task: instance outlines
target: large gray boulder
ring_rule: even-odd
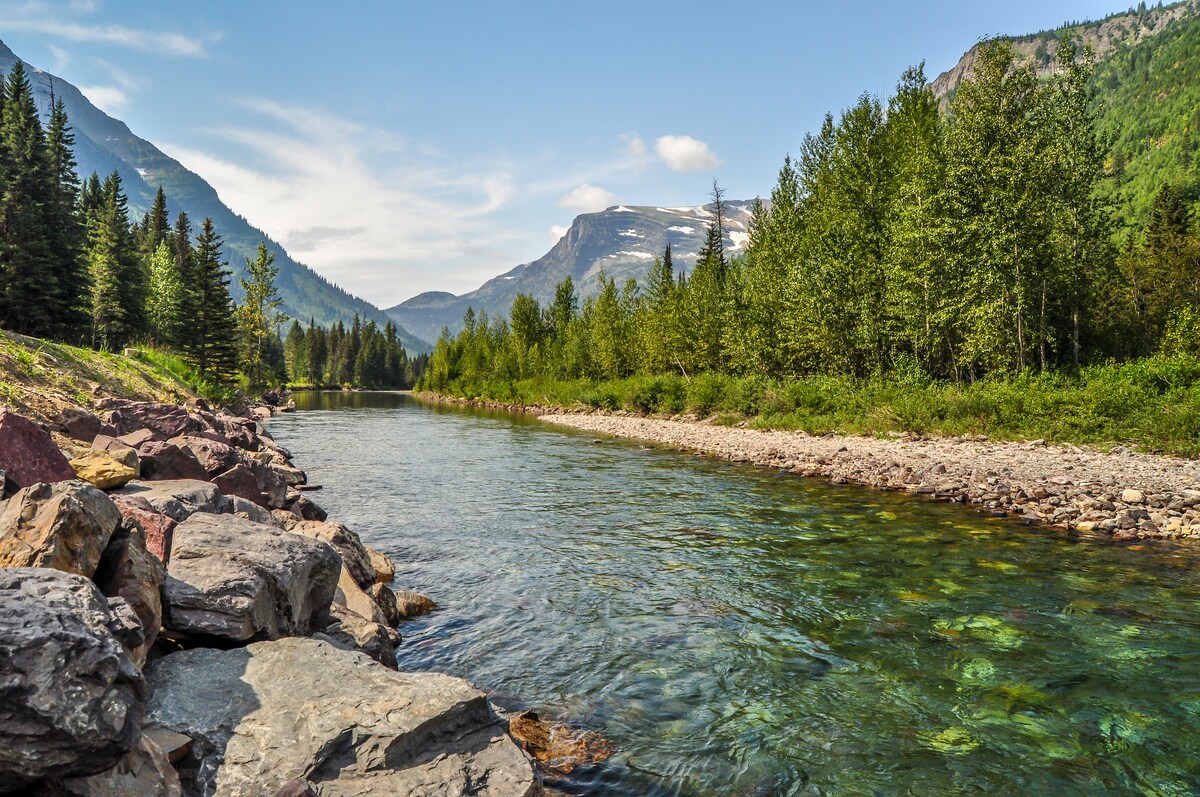
[[[196,513],[217,513],[230,511],[232,505],[216,486],[210,482],[190,479],[155,481],[133,481],[114,493],[115,496],[136,496],[145,499],[153,509],[177,521],[182,521]]]
[[[368,551],[357,534],[341,523],[334,521],[302,521],[289,525],[289,530],[297,534],[331,543],[337,550],[354,581],[363,589],[369,588],[376,580],[376,574]]]
[[[313,639],[290,638],[226,651],[199,649],[181,652],[152,662],[148,668],[147,719],[195,740],[190,751],[177,765],[188,797],[256,797],[273,794],[291,780],[309,781],[322,797],[363,797],[370,795],[532,797],[541,793],[531,765],[490,709],[484,694],[458,678],[437,674],[394,672],[359,654]]]
[[[109,497],[91,485],[78,481],[36,484],[19,491],[8,501],[0,515],[0,567],[45,567],[92,577],[109,540],[121,521],[121,515]]]
[[[136,744],[140,734],[144,683],[113,630],[124,633],[129,621],[129,608],[121,601],[122,614],[115,611],[88,578],[45,568],[0,568],[0,792],[20,789],[40,778],[89,776],[109,769]]]
[[[196,513],[174,529],[173,547],[164,588],[164,627],[173,637],[217,638],[237,642],[307,633],[324,627],[341,572],[341,559],[331,545],[232,515],[216,515]]]

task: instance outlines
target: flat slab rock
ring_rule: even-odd
[[[273,794],[289,780],[307,780],[321,797],[366,797],[372,795],[423,797],[534,797],[542,792],[529,760],[508,735],[481,693],[461,679],[439,674],[392,672],[365,656],[313,639],[291,638],[224,651],[199,649],[174,654],[152,662],[148,669],[147,720],[194,739],[192,749],[177,765],[188,797],[256,797]]]
[[[196,513],[175,528],[171,557],[163,590],[164,603],[163,626],[171,632],[187,637],[213,637],[236,642],[308,633],[324,627],[342,568],[340,558],[332,545],[233,515]]]
[[[131,481],[113,494],[120,496],[136,496],[145,499],[155,510],[177,521],[183,521],[195,513],[221,513],[231,510],[231,504],[216,486],[210,482],[189,479],[153,481]]]

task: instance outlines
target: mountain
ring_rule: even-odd
[[[147,141],[133,134],[124,123],[106,114],[91,103],[81,91],[68,82],[25,62],[36,100],[45,120],[48,115],[51,92],[63,100],[76,141],[75,155],[81,180],[95,171],[102,176],[119,171],[133,218],[138,218],[150,207],[158,186],[164,187],[172,220],[180,210],[187,212],[197,230],[202,219],[210,216],[225,241],[224,251],[234,275],[231,286],[236,299],[241,291],[236,277],[244,272],[245,259],[255,257],[258,244],[265,241],[279,268],[277,284],[287,314],[306,323],[311,318],[323,326],[340,319],[349,323],[355,313],[382,326],[389,319],[379,308],[337,287],[306,266],[295,261],[278,243],[223,204],[213,187]],[[0,41],[0,74],[6,74],[19,58]],[[402,330],[401,339],[410,351],[428,351],[429,347]]]
[[[1026,60],[1032,60],[1043,75],[1052,70],[1060,36],[1091,46],[1097,62],[1091,85],[1096,93],[1097,121],[1102,140],[1110,143],[1105,169],[1110,178],[1101,186],[1100,193],[1112,209],[1117,244],[1122,243],[1127,232],[1139,232],[1147,222],[1154,197],[1165,185],[1175,186],[1200,214],[1200,0],[1187,0],[1169,5],[1149,7],[1142,3],[1135,9],[1094,22],[1074,23],[1055,30],[1007,39]],[[931,83],[935,94],[946,103],[961,81],[970,75],[980,50],[976,45],[956,65]]]
[[[435,341],[444,326],[457,332],[467,307],[486,311],[489,315],[506,317],[518,292],[530,294],[545,305],[552,299],[555,286],[569,275],[575,282],[581,300],[598,293],[601,272],[621,283],[632,277],[642,281],[655,258],[661,256],[668,242],[672,248],[672,258],[677,270],[690,271],[704,242],[706,227],[712,217],[713,206],[671,208],[621,205],[576,217],[567,233],[542,258],[516,267],[461,297],[445,292],[425,292],[385,311],[396,321],[425,341]],[[739,253],[748,241],[752,201],[728,201],[725,244],[730,253]]]

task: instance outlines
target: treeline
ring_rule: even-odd
[[[145,344],[180,352],[204,382],[260,387],[285,383],[292,377],[278,328],[288,320],[274,286],[279,272],[264,243],[239,279],[243,300],[235,305],[230,289],[231,273],[222,251],[223,241],[207,217],[195,232],[185,211],[170,222],[165,194],[160,186],[150,210],[138,222],[132,220],[118,171],[102,179],[95,173],[80,184],[73,153],[74,139],[61,99],[52,99],[48,122],[43,126],[23,64],[18,61],[0,85],[0,327],[28,335],[114,351],[130,344]],[[356,319],[354,337],[361,335],[368,359],[361,372],[356,368],[357,341],[349,372],[337,371],[337,384],[398,387],[411,384],[410,366],[392,326],[380,333],[372,324],[362,331]],[[336,330],[313,332],[337,338]]]
[[[473,392],[483,385],[537,376],[606,380],[641,374],[708,372],[786,377],[820,374],[966,382],[992,375],[1078,370],[1083,363],[1168,352],[1200,355],[1200,241],[1187,216],[1188,197],[1171,185],[1162,186],[1143,232],[1115,237],[1109,207],[1100,199],[1107,145],[1097,133],[1090,58],[1063,40],[1053,76],[1043,80],[1002,41],[985,45],[971,80],[962,84],[942,114],[919,66],[906,71],[887,103],[865,94],[837,119],[827,115],[819,132],[806,137],[796,159],[786,158],[768,203],[757,202],[745,255],[730,260],[723,248],[723,199],[715,184],[707,241],[690,276],[674,272],[669,248],[640,284],[602,279],[602,291],[581,306],[569,279],[546,309],[525,294],[516,298],[507,321],[468,314],[458,336],[442,333],[423,382],[429,389]]]
[[[410,388],[421,375],[428,360],[427,353],[410,359],[398,338],[397,326],[390,321],[380,330],[373,320],[363,325],[356,313],[349,331],[340,320],[328,329],[317,326],[310,320],[307,330],[296,321],[291,324],[282,345],[282,359],[289,384],[314,387],[350,385],[371,388]]]

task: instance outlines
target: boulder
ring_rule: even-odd
[[[121,622],[94,584],[85,577],[42,568],[0,569],[0,661],[4,664],[0,683],[0,793],[23,788],[39,778],[88,776],[110,769],[126,753],[133,749],[140,734],[143,692],[143,679],[110,627]]]
[[[303,519],[291,511],[282,509],[272,509],[271,514],[277,525],[286,530],[290,531]]]
[[[237,496],[231,496],[229,499],[231,503],[231,513],[255,522],[276,526],[281,526],[271,511],[253,502]]]
[[[101,434],[93,438],[91,445],[92,449],[109,453],[117,461],[135,470],[140,476],[140,464],[136,448],[132,447],[110,436]]]
[[[48,432],[28,419],[7,410],[0,410],[0,469],[6,473],[6,479],[18,488],[28,487],[38,483],[51,483],[75,479],[75,472]]]
[[[169,442],[191,451],[204,469],[207,476],[211,477],[229,470],[241,462],[241,458],[238,451],[230,445],[200,436],[190,435],[172,439]]]
[[[100,561],[101,555],[120,522],[120,513],[110,499],[96,488],[82,482],[72,481],[53,484],[36,484],[20,491],[8,501],[0,518],[0,567],[44,567],[91,577]]]
[[[531,763],[506,733],[483,694],[459,678],[439,674],[394,672],[361,655],[315,639],[290,638],[229,650],[195,649],[160,658],[148,665],[148,720],[193,738],[192,751],[177,765],[187,793],[208,797],[258,797],[275,794],[291,780],[306,780],[324,797],[347,797],[374,794],[503,797],[529,797],[541,793]]]
[[[305,520],[319,521],[323,522],[327,520],[328,516],[325,510],[302,494],[289,504],[288,509],[292,512]]]
[[[156,481],[132,481],[118,491],[113,496],[136,496],[146,500],[155,510],[177,521],[183,521],[195,513],[220,513],[229,511],[230,502],[213,483],[200,480],[181,479]]]
[[[381,583],[389,583],[393,581],[395,574],[395,566],[388,556],[368,546],[364,546],[367,552],[371,566],[375,574],[375,580]]]
[[[344,565],[341,570],[333,602],[346,608],[364,618],[380,626],[389,627],[387,617],[371,596],[361,589]]]
[[[322,633],[327,639],[343,649],[361,652],[390,669],[396,669],[395,645],[387,627],[364,617],[335,602],[331,607],[330,620]]]
[[[147,550],[165,566],[169,561],[176,521],[156,510],[146,499],[139,496],[117,495],[111,496],[123,519],[135,521],[142,531]]]
[[[375,573],[371,565],[369,554],[357,534],[339,522],[333,521],[322,522],[312,521],[302,521],[293,525],[288,529],[294,533],[328,542],[337,550],[347,570],[357,584],[364,589],[375,582]]]
[[[117,442],[135,449],[139,448],[143,445],[155,441],[155,435],[150,429],[138,429],[126,434],[121,435],[115,438]]]
[[[264,465],[255,459],[247,457],[244,462],[254,474],[260,491],[269,508],[284,508],[288,503],[288,486],[272,467]]]
[[[69,407],[62,408],[60,426],[63,431],[74,439],[85,443],[92,440],[101,433],[102,421],[98,416],[79,407]]]
[[[402,620],[414,618],[425,614],[438,608],[435,602],[422,594],[406,590],[401,590],[395,594],[397,610]]]
[[[318,794],[311,783],[305,780],[297,779],[293,779],[283,784],[273,797],[318,797]]]
[[[73,797],[159,797],[184,797],[180,780],[166,753],[150,737],[142,736],[134,749],[127,753],[111,770],[86,778],[65,779],[56,784],[58,794]]]
[[[231,515],[197,514],[180,523],[175,529],[174,546],[164,590],[164,626],[174,638],[215,638],[235,642],[302,634],[324,627],[342,566],[336,550],[328,544]]]
[[[405,618],[400,611],[396,596],[386,584],[380,583],[374,583],[366,591],[381,612],[389,627],[394,627]]]
[[[232,445],[250,451],[258,450],[260,446],[257,436],[254,431],[256,422],[249,418],[244,418],[222,414],[215,416],[214,423],[216,429],[227,437]]]
[[[203,480],[207,479],[207,473],[192,451],[169,442],[157,441],[150,441],[137,448],[142,480],[178,480],[182,479]]]
[[[98,408],[106,412],[105,419],[114,426],[123,435],[143,429],[149,430],[156,440],[166,440],[184,434],[193,423],[184,407],[172,404],[135,401],[112,398],[107,398],[98,403]]]
[[[101,490],[115,489],[124,485],[138,476],[138,471],[118,461],[108,452],[92,450],[82,456],[72,459],[69,463],[78,479],[89,483]]]
[[[263,494],[253,471],[245,464],[240,462],[227,471],[212,477],[212,482],[225,494],[231,496],[237,496],[265,507],[269,506],[269,499]]]
[[[287,486],[293,487],[307,484],[307,476],[305,472],[293,466],[277,463],[273,463],[269,465],[270,469],[278,475]]]
[[[6,471],[0,470],[0,502],[4,501],[8,496],[10,483],[7,479]],[[0,505],[0,512],[2,512],[3,507]]]
[[[140,669],[144,664],[148,653],[158,636],[162,623],[161,590],[167,574],[160,560],[149,552],[141,530],[134,520],[124,520],[106,548],[93,579],[103,595],[110,597],[121,597],[127,602],[137,617],[142,631],[142,642],[129,650],[130,657]]]

